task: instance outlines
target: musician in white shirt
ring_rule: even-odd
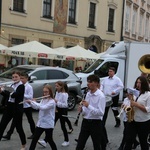
[[[87,83],[89,91],[86,96],[84,101],[83,99],[82,102],[82,107],[79,107],[79,111],[81,111],[83,116],[83,119],[77,145],[76,150],[83,150],[85,146],[87,140],[89,136],[91,136],[93,143],[94,150],[101,150],[101,144],[103,132],[102,131],[103,128],[102,123],[102,119],[104,114],[105,108],[106,103],[104,94],[98,89],[98,86],[100,81],[98,76],[94,75],[91,75],[87,77]]]
[[[40,101],[40,103],[35,102],[37,101],[30,100],[26,100],[34,109],[38,109],[39,111],[39,115],[38,120],[35,131],[31,144],[29,150],[34,150],[38,141],[38,140],[43,132],[45,131],[46,135],[47,142],[49,143],[52,149],[53,150],[57,150],[57,148],[55,142],[53,140],[53,131],[54,127],[55,113],[56,104],[54,99],[53,98],[53,94],[51,86],[47,84],[47,85],[44,86],[43,90],[43,94],[44,96],[48,96],[48,98],[45,98]]]
[[[24,101],[28,99],[33,99],[33,90],[32,86],[28,83],[28,74],[22,72],[20,76],[20,78],[25,87],[24,100]],[[35,129],[35,125],[32,115],[32,109],[30,105],[31,104],[29,104],[25,102],[23,104],[24,111],[27,117],[28,121],[30,125],[30,128],[32,135],[28,137],[28,139],[32,139],[34,134]],[[15,128],[15,124],[13,120],[10,127],[10,128],[6,135],[5,135],[2,137],[6,140],[10,140],[12,134]]]
[[[101,81],[101,86],[100,88],[102,92],[104,92],[105,95],[107,96],[107,95],[112,97],[113,104],[111,106],[116,122],[116,123],[115,127],[119,127],[120,125],[120,119],[116,118],[117,115],[118,117],[119,111],[118,113],[118,108],[119,94],[120,92],[123,88],[124,87],[122,82],[119,77],[118,78],[115,74],[115,70],[116,71],[114,67],[110,67],[108,73],[109,76],[103,79],[102,83]],[[110,107],[106,107],[104,116],[103,121],[105,126],[105,123],[107,118],[108,112]]]

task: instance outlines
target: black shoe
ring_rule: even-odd
[[[7,134],[4,136],[1,137],[6,140],[10,140],[10,135]]]
[[[120,127],[120,123],[115,123],[117,124],[113,127]]]
[[[78,139],[75,139],[76,142],[78,142]]]
[[[32,136],[27,137],[27,139],[33,139],[34,135],[30,135]]]
[[[73,128],[69,130],[68,133],[69,134],[71,134],[73,132]]]

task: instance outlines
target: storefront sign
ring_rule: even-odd
[[[42,57],[47,58],[49,56],[47,54],[43,53],[38,53],[38,57]]]
[[[12,51],[11,53],[15,55],[25,55],[24,52],[20,51]]]
[[[57,55],[56,58],[59,59],[63,59],[63,56],[61,55]]]

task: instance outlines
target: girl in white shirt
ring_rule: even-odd
[[[135,138],[137,134],[140,142],[141,150],[149,150],[149,147],[147,142],[147,138],[149,133],[150,119],[150,95],[149,86],[146,78],[142,76],[141,76],[137,78],[135,82],[135,88],[139,90],[140,91],[140,95],[139,96],[135,101],[131,101],[131,105],[134,109],[134,121],[133,121],[128,125],[127,130],[127,135],[126,142],[124,150],[131,150],[132,148],[133,141]]]
[[[68,93],[66,93],[64,87],[64,83],[60,81],[59,81],[55,83],[56,93],[55,98],[56,106],[57,106],[56,108],[58,112],[56,112],[55,120],[55,124],[59,118],[60,120],[61,128],[63,132],[64,136],[64,143],[63,141],[62,146],[68,146],[69,144],[69,140],[67,130],[65,125],[66,119],[66,118],[61,115],[67,115],[68,103],[67,104],[68,98]]]
[[[53,98],[53,94],[52,89],[50,85],[45,85],[43,89],[43,96],[48,96],[48,97],[41,100],[40,103],[38,103],[32,100],[26,100],[34,109],[38,109],[39,111],[39,118],[36,127],[33,139],[30,146],[29,150],[34,150],[36,146],[36,144],[42,133],[45,131],[46,135],[47,142],[49,143],[52,149],[53,150],[57,150],[56,144],[54,143],[53,138],[54,121],[55,117],[55,112],[56,104],[54,99]]]

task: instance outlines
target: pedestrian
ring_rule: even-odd
[[[127,135],[126,139],[126,143],[124,149],[125,150],[130,150],[132,149],[132,145],[137,134],[137,136],[138,136],[141,148],[141,150],[149,150],[149,146],[147,142],[147,138],[149,133],[150,123],[150,94],[148,82],[146,78],[142,76],[140,76],[136,79],[134,88],[138,89],[140,93],[136,100],[131,100],[131,96],[129,99],[132,101],[130,101],[132,109],[134,110],[134,117],[133,121],[127,126],[126,136]]]
[[[63,132],[64,136],[64,143],[63,141],[62,146],[69,146],[69,139],[67,130],[65,125],[66,119],[67,118],[62,115],[66,115],[65,116],[67,115],[68,105],[68,93],[66,93],[64,85],[64,83],[60,81],[57,81],[55,84],[56,92],[55,96],[56,108],[55,121],[55,125],[59,118],[60,120],[61,128]],[[47,140],[46,136],[44,140],[42,139],[37,142],[41,145],[41,146],[46,147]]]
[[[53,131],[54,127],[55,113],[56,104],[54,98],[53,99],[53,94],[51,86],[47,84],[47,85],[44,86],[43,91],[43,96],[47,96],[47,98],[43,98],[40,102],[39,104],[38,102],[31,100],[26,100],[33,108],[39,110],[39,116],[35,131],[31,144],[29,150],[34,150],[39,139],[42,133],[45,132],[47,141],[50,145],[52,149],[53,150],[57,150],[57,148],[55,142],[53,140]]]
[[[34,134],[35,129],[35,125],[32,115],[32,109],[30,105],[26,102],[24,101],[28,99],[33,99],[33,90],[32,86],[28,83],[28,78],[29,80],[28,74],[22,72],[20,76],[20,78],[25,87],[24,100],[23,106],[24,110],[24,112],[26,115],[28,121],[30,125],[30,128],[32,135],[28,137],[28,139],[32,139]],[[10,140],[12,134],[15,128],[15,126],[14,119],[11,124],[10,128],[6,135],[2,137],[6,140]]]
[[[12,74],[12,79],[14,83],[10,86],[15,90],[11,93],[7,91],[2,88],[0,88],[0,94],[4,96],[7,101],[6,104],[6,108],[1,119],[0,126],[0,141],[2,138],[2,136],[9,122],[13,119],[14,121],[15,126],[21,140],[22,145],[21,150],[25,150],[26,146],[26,139],[22,124],[23,110],[23,105],[18,104],[23,101],[25,88],[21,81],[20,80],[20,72],[16,71],[15,70]]]
[[[123,133],[123,137],[120,145],[118,149],[119,150],[124,150],[124,146],[126,141],[126,135],[127,137],[126,133],[127,134],[126,132],[128,124],[130,124],[129,119],[128,121],[127,108],[131,108],[130,101],[130,96],[131,94],[134,98],[135,100],[137,96],[138,98],[139,92],[140,91],[136,91],[138,90],[131,88],[129,88],[124,91],[126,96],[126,98],[124,98],[123,104],[121,106],[121,110],[120,115],[124,116],[123,117],[124,128]],[[132,148],[135,149],[136,149],[136,148],[139,144],[139,143],[135,138]]]
[[[116,115],[117,117],[119,113],[118,110],[119,94],[120,92],[123,88],[124,87],[122,82],[119,77],[118,78],[115,74],[115,70],[116,71],[114,67],[110,67],[108,71],[108,75],[110,76],[104,78],[102,82],[101,83],[101,88],[100,86],[101,91],[103,91],[106,96],[111,96],[112,98],[112,102],[113,102],[111,106],[115,119],[116,123],[115,127],[119,127],[120,125],[120,119],[116,118]],[[107,117],[110,106],[108,106],[109,107],[106,107],[104,116],[103,120],[105,125]]]
[[[88,141],[89,136],[91,136],[93,144],[94,150],[99,150],[103,149],[101,147],[102,133],[103,135],[102,128],[103,130],[102,120],[104,113],[106,103],[104,94],[98,89],[98,87],[100,80],[98,76],[94,75],[91,75],[87,77],[87,83],[89,91],[88,92],[84,100],[82,100],[82,107],[79,107],[79,112],[81,112],[83,116],[83,118],[81,128],[78,139],[76,150],[83,150],[85,146],[87,139]]]

